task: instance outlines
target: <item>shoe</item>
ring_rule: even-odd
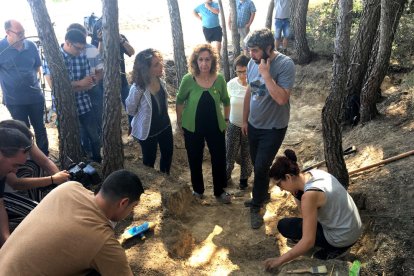
[[[252,207],[252,200],[254,199],[248,199],[250,200],[246,200],[244,203],[244,206],[247,207]],[[264,204],[265,204],[269,203],[271,199],[270,194],[271,193],[267,193],[267,195],[263,203]]]
[[[217,201],[223,204],[230,204],[231,202],[231,195],[226,192],[223,192],[220,196],[216,197]]]
[[[246,190],[248,186],[247,181],[247,179],[240,179],[239,188],[241,190]]]
[[[324,260],[337,259],[343,257],[347,255],[350,248],[341,249],[329,250],[322,248],[314,253],[312,256],[312,258],[321,259],[319,260]]]
[[[199,193],[193,191],[192,194],[196,199],[203,199],[204,197],[204,195],[203,194],[199,194]]]
[[[251,208],[250,212],[251,218],[251,225],[252,229],[259,229],[264,223],[264,221],[262,216],[260,213],[260,208]]]

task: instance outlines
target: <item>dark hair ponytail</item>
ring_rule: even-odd
[[[269,173],[269,176],[277,180],[285,180],[285,175],[288,174],[298,176],[300,172],[299,165],[298,167],[297,161],[297,157],[294,151],[290,149],[286,149],[284,152],[284,156],[280,156],[276,158],[276,160],[272,166]]]

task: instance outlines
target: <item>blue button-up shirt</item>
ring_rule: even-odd
[[[235,0],[237,5],[237,27],[240,28],[244,28],[247,23],[249,22],[251,15],[251,14],[256,12],[256,9],[254,3],[250,0],[246,0],[242,1],[238,0]]]
[[[60,49],[63,55],[65,64],[69,72],[69,76],[71,81],[79,81],[85,77],[90,75],[90,66],[87,58],[85,54],[81,54],[80,56],[73,56],[67,53],[63,49],[63,44]],[[91,111],[92,106],[90,98],[86,91],[78,91],[80,92],[75,92],[78,115],[81,115]],[[44,67],[44,75],[50,75],[50,70],[49,70],[47,62],[45,62]]]

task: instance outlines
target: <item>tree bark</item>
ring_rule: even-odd
[[[312,60],[312,55],[308,45],[306,34],[306,20],[309,0],[301,0],[299,1],[292,1],[292,14],[293,16],[291,22],[293,23],[294,39],[294,45],[297,61],[296,59],[296,63],[301,65],[303,64],[307,64]]]
[[[331,91],[325,103],[322,113],[322,123],[324,146],[324,153],[328,171],[337,178],[342,185],[347,188],[349,184],[349,178],[345,162],[343,157],[342,140],[342,131],[340,125],[340,112],[344,99],[348,65],[348,54],[350,43],[351,19],[351,13],[353,4],[353,0],[340,0],[338,19],[338,23],[336,31],[334,60],[333,63],[333,75],[331,85]]]
[[[240,55],[241,51],[240,42],[240,34],[238,33],[237,22],[237,12],[236,1],[239,1],[237,0],[229,0],[230,11],[231,25],[232,38],[233,52],[233,60]],[[234,74],[231,75],[234,76]]]
[[[124,164],[124,156],[122,140],[121,119],[121,102],[120,93],[121,89],[120,66],[120,59],[119,61],[120,51],[118,17],[118,2],[111,0],[102,0],[103,9],[102,16],[103,42],[104,76],[104,103],[103,126],[103,174],[105,178],[112,172],[123,168]]]
[[[67,69],[62,55],[60,49],[44,0],[28,0],[33,16],[34,22],[38,32],[39,38],[43,46],[45,57],[48,62],[53,82],[53,87],[52,92],[55,98],[55,102],[57,114],[59,143],[59,158],[61,168],[67,167],[67,157],[77,162],[82,159],[82,153],[80,141],[78,116],[75,101],[75,93],[72,88]]]
[[[170,17],[172,38],[173,38],[174,58],[177,80],[177,86],[178,88],[183,77],[188,71],[184,45],[182,27],[179,6],[177,0],[168,0],[168,8]]]
[[[349,97],[354,94],[360,96],[361,91],[366,73],[368,68],[368,63],[372,54],[373,49],[375,49],[374,44],[380,17],[380,0],[367,0],[365,3],[364,9],[360,19],[358,30],[356,35],[350,59],[350,66],[348,72],[348,76],[346,88],[346,95]]]
[[[274,7],[274,0],[270,0],[267,13],[265,27],[269,29],[270,31],[272,28],[272,23]]]
[[[230,81],[230,74],[228,53],[228,49],[227,30],[226,23],[223,6],[221,0],[217,0],[220,8],[220,16],[222,24],[223,37],[222,52],[222,57],[221,55],[223,70],[224,76],[226,81]]]
[[[380,31],[379,44],[377,57],[374,65],[361,91],[361,121],[364,122],[370,121],[378,115],[378,111],[376,106],[379,88],[387,72],[389,61],[391,54],[391,49],[397,27],[405,5],[408,0],[381,0]]]

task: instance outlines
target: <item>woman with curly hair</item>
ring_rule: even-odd
[[[202,166],[204,147],[206,141],[211,156],[211,160],[214,191],[214,195],[220,203],[230,203],[231,199],[230,195],[224,191],[226,184],[226,161],[225,134],[226,124],[229,120],[230,102],[224,77],[218,73],[219,65],[219,60],[218,55],[210,44],[203,44],[196,47],[188,61],[189,73],[184,76],[181,82],[176,101],[177,125],[184,135],[185,143],[191,174],[191,179],[193,190],[193,195],[202,199],[204,192],[204,186]],[[222,106],[224,111],[223,115]]]
[[[279,221],[277,227],[281,234],[295,244],[291,250],[279,257],[267,259],[264,263],[267,269],[275,268],[304,254],[310,249],[315,246],[320,248],[312,257],[325,260],[337,258],[346,254],[349,249],[358,239],[362,232],[362,224],[358,210],[352,198],[335,177],[324,171],[315,169],[307,172],[301,172],[298,166],[296,154],[293,150],[286,150],[283,156],[279,156],[271,168],[270,173],[270,177],[278,187],[291,193],[295,198],[301,212],[302,218],[296,217],[284,218]]]
[[[133,71],[133,85],[131,86],[129,94],[126,100],[126,107],[127,113],[133,117],[131,124],[132,128],[132,136],[137,139],[141,146],[143,157],[143,164],[153,168],[155,163],[158,144],[160,148],[160,171],[169,175],[172,160],[173,150],[173,140],[172,129],[168,112],[168,94],[164,82],[160,79],[163,75],[163,59],[161,53],[153,49],[147,49],[137,54],[134,64]]]

